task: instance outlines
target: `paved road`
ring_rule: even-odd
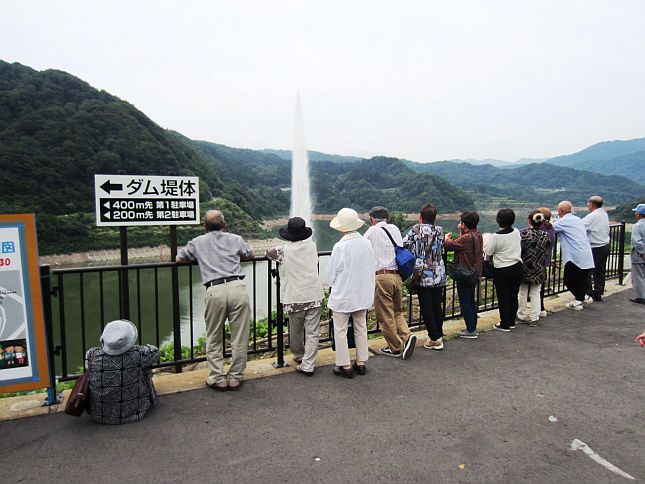
[[[448,341],[444,352],[430,352],[419,347],[413,359],[406,362],[378,356],[370,359],[368,376],[347,380],[333,376],[327,366],[310,379],[294,373],[247,382],[241,392],[220,394],[206,388],[162,397],[160,406],[142,423],[111,427],[96,425],[87,417],[76,419],[62,414],[0,422],[2,482],[24,481],[49,482],[168,482],[175,481],[220,482],[527,482],[631,482],[597,463],[581,450],[570,450],[574,438],[585,443],[597,455],[639,481],[645,481],[645,351],[632,340],[645,326],[645,307],[628,302],[628,290],[578,312],[561,312],[548,317],[540,328],[519,327],[511,333],[489,332],[477,339]]]

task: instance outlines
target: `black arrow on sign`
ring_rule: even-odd
[[[109,194],[111,190],[118,191],[122,190],[124,185],[120,184],[112,184],[109,180],[104,183],[104,184],[100,186],[105,192]]]

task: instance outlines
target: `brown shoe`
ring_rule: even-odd
[[[444,346],[443,344],[443,340],[444,339],[440,338],[438,340],[434,341],[430,339],[429,339],[425,342],[423,346],[427,349],[438,350],[442,350]]]
[[[213,384],[206,382],[206,386],[217,391],[221,391],[221,392],[230,390],[229,389],[229,384],[226,380],[222,380]]]
[[[234,379],[229,379],[228,383],[228,387],[230,391],[235,391],[239,390],[243,383],[243,381],[239,381]]]

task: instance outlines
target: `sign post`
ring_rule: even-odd
[[[177,225],[200,224],[199,201],[199,177],[119,175],[95,175],[96,226],[121,226],[121,239],[122,265],[127,265],[127,226],[158,225],[170,225],[171,254],[173,262],[177,252]],[[173,265],[172,272],[173,325],[174,356],[176,360],[181,359],[181,346],[178,269]],[[121,287],[122,317],[130,320],[128,280],[127,270],[123,270]],[[182,365],[176,365],[176,372],[182,372]]]
[[[95,175],[96,226],[179,225],[200,223],[199,204],[199,177],[155,176],[121,175]]]
[[[43,313],[43,302],[38,261],[35,214],[22,214],[20,215],[0,215],[0,392],[17,392],[49,387],[51,396],[55,383],[50,374],[46,331]]]

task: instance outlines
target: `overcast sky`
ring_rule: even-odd
[[[457,158],[494,158],[512,160],[522,157],[545,157],[574,152],[599,141],[645,137],[645,27],[645,2],[641,0],[467,1],[404,0],[246,1],[39,1],[4,1],[0,13],[0,59],[39,69],[55,68],[68,72],[135,105],[161,126],[179,131],[190,138],[249,148],[291,148],[296,93],[301,92],[308,148],[325,152],[364,156],[383,154],[423,161]]]

